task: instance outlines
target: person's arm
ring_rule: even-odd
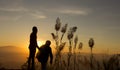
[[[37,36],[35,36],[36,44],[36,46],[39,50],[39,47],[37,41]]]
[[[51,48],[50,49],[50,64],[52,64],[53,58],[53,56]]]
[[[39,50],[40,49],[38,45],[36,46]]]

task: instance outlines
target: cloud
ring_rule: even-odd
[[[50,12],[55,14],[59,14],[66,15],[64,14],[69,15],[80,15],[85,16],[91,13],[93,11],[89,8],[78,8],[70,7],[72,8],[68,7],[63,7],[65,8],[61,7],[63,8],[52,8],[48,9],[50,8],[44,9],[44,10],[50,13]]]
[[[32,16],[33,16],[38,19],[44,19],[48,17],[43,14],[45,13],[35,10],[31,12],[28,13]]]
[[[7,14],[11,14],[12,13],[13,14],[14,12],[14,15],[9,16],[11,15],[5,15],[1,17],[5,17],[4,18],[9,20],[10,19],[12,18],[13,20],[18,20],[24,17],[25,15],[26,17],[26,14],[31,17],[34,18],[40,19],[44,19],[48,17],[46,16],[45,16],[43,12],[36,10],[31,10],[27,8],[21,7],[15,7],[17,8],[13,7],[15,8],[0,8],[0,9],[1,12],[5,12],[4,15],[7,11]],[[10,18],[10,17],[11,17],[11,18]]]
[[[13,16],[15,17],[11,16],[0,16],[0,21],[7,21],[5,20],[10,21],[15,21],[19,20],[22,16]]]
[[[4,11],[11,12],[27,12],[28,10],[22,7],[18,7],[20,8],[0,8],[0,11]]]
[[[33,16],[38,19],[44,19],[48,17],[44,15],[40,15],[33,13],[29,15]]]
[[[81,10],[62,10],[58,12],[61,13],[66,14],[77,15],[87,15],[89,13],[87,11]]]

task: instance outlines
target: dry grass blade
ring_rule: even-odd
[[[61,27],[61,23],[59,17],[56,19],[55,30],[58,31],[59,31],[60,27]]]

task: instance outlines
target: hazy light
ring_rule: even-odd
[[[43,45],[45,43],[42,41],[38,40],[37,43],[39,47]]]
[[[41,46],[43,44],[39,41],[37,42],[38,46]]]

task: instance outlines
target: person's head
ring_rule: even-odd
[[[47,40],[45,44],[45,45],[50,46],[51,42],[50,40]]]
[[[32,31],[33,33],[37,33],[37,31],[38,31],[36,26],[33,26]]]

